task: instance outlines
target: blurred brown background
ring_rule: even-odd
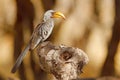
[[[43,15],[46,10],[53,9],[57,11],[60,11],[65,14],[66,18],[65,22],[62,20],[58,20],[54,23],[56,23],[54,30],[51,36],[48,40],[52,42],[57,45],[62,44],[64,44],[68,46],[71,46],[80,48],[85,51],[88,55],[90,60],[88,64],[84,68],[84,73],[79,76],[85,78],[90,77],[94,77],[94,78],[102,76],[115,76],[120,77],[120,0],[0,0],[0,80],[12,79],[17,80],[21,79],[22,80],[43,80],[43,77],[46,77],[44,72],[40,69],[37,58],[37,54],[33,53],[29,54],[25,57],[24,61],[17,72],[17,73],[13,74],[9,73],[14,63],[21,51],[25,46],[29,40],[34,27],[39,23],[41,22]],[[50,75],[46,76],[50,78]]]

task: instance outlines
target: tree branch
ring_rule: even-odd
[[[56,45],[54,45],[50,42],[45,42],[41,43],[37,49],[37,53],[39,57],[39,59],[40,67],[45,71],[52,74],[56,77],[57,80],[68,80],[75,79],[79,76],[77,75],[80,74],[83,72],[82,69],[84,65],[88,63],[89,60],[87,55],[80,49],[72,47],[68,47],[64,45],[54,46]]]

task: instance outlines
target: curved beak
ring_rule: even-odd
[[[65,19],[64,13],[63,15],[61,12],[53,12],[52,17],[53,18],[61,18]]]

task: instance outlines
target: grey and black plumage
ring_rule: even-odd
[[[15,73],[18,68],[20,65],[24,57],[30,49],[30,51],[34,49],[38,46],[38,44],[46,40],[50,35],[51,34],[54,27],[54,19],[52,18],[61,18],[65,19],[65,17],[61,12],[57,12],[52,10],[49,10],[45,12],[43,19],[43,21],[39,24],[38,25],[34,30],[32,34],[31,38],[28,44],[24,50],[22,51],[20,55],[16,61],[16,62],[13,67],[11,71],[13,73]]]

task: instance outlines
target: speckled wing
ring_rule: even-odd
[[[30,44],[30,49],[33,50],[36,46],[37,48],[37,46],[41,41],[42,43],[43,38],[42,31],[42,27],[46,26],[45,25],[45,23],[43,21],[40,25],[39,23],[36,28],[35,28],[31,37]]]

